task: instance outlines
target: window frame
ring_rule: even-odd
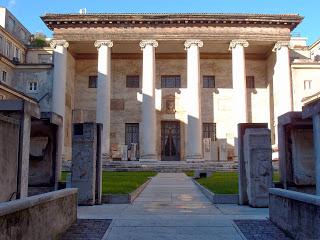
[[[96,75],[89,75],[88,78],[88,88],[91,89],[96,89],[98,84],[98,76]]]
[[[212,141],[216,141],[217,139],[217,137],[216,132],[217,134],[216,127],[216,123],[212,122],[203,122],[202,125],[202,136],[203,140],[205,138],[211,138]]]
[[[215,89],[216,87],[215,79],[215,75],[203,75],[202,78],[202,84],[203,88]]]
[[[39,82],[36,80],[30,80],[29,82],[28,80],[27,89],[27,93],[38,93],[39,91]]]
[[[312,80],[304,80],[304,90],[307,91],[311,90],[312,88]]]
[[[137,143],[139,146],[139,138],[140,138],[139,134],[140,128],[139,130],[140,126],[139,123],[125,123],[125,146],[126,144],[129,148],[129,142],[130,144],[134,143],[132,141],[132,136],[131,139],[128,139],[129,137],[130,132],[132,134],[136,133],[137,135]],[[129,131],[129,129],[134,129],[135,127],[136,131],[135,132],[133,131]]]
[[[161,88],[181,88],[181,75],[161,75],[160,79],[161,83]],[[170,79],[174,81],[174,82],[173,86],[169,86],[168,82]]]
[[[140,88],[140,75],[126,75],[126,88]]]
[[[7,72],[3,70],[2,72],[1,79],[2,82],[7,82]]]

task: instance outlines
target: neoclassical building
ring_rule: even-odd
[[[20,64],[10,62],[12,71],[4,83],[38,100],[41,111],[52,112],[63,117],[63,122],[59,142],[64,149],[60,154],[66,160],[71,160],[72,144],[72,123],[94,122],[103,123],[103,152],[106,159],[169,161],[236,160],[237,138],[237,124],[247,122],[267,122],[272,132],[272,140],[276,149],[277,144],[277,116],[292,110],[301,110],[301,99],[319,91],[320,83],[319,41],[308,47],[306,38],[290,36],[292,31],[303,19],[300,15],[292,14],[276,15],[264,14],[47,14],[41,17],[47,27],[53,31],[53,37],[50,48],[46,47],[36,49],[25,46]],[[0,68],[4,67],[5,61],[0,60]],[[4,59],[10,61],[10,55]]]
[[[126,145],[130,148],[134,144],[141,160],[178,160],[196,161],[204,159],[204,139],[210,139],[209,144],[215,158],[223,160],[236,158],[235,150],[237,143],[237,124],[248,122],[267,122],[272,130],[276,144],[277,116],[294,109],[293,90],[289,53],[291,32],[302,20],[301,16],[292,14],[282,15],[237,14],[46,14],[42,19],[49,28],[54,31],[54,38],[51,45],[54,50],[54,74],[52,96],[52,111],[64,117],[66,154],[70,146],[71,122],[97,122],[103,124],[103,152],[107,158],[120,158]]]

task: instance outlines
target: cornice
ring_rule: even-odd
[[[173,26],[184,26],[201,25],[205,26],[230,25],[257,25],[280,26],[284,26],[292,30],[303,20],[303,17],[297,14],[223,14],[201,13],[167,14],[163,13],[155,14],[151,13],[139,14],[132,14],[128,13],[124,14],[107,13],[85,14],[50,14],[50,13],[40,17],[42,19],[49,29],[53,30],[56,28],[95,27],[125,27],[123,26],[132,27],[142,27],[147,25],[162,26],[172,25]]]

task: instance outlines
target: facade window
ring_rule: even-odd
[[[97,76],[89,76],[89,80],[88,87],[91,88],[97,88]]]
[[[7,81],[7,73],[8,72],[4,71],[2,73],[2,81],[5,82]]]
[[[246,79],[246,87],[250,89],[254,89],[255,87],[255,81],[254,76],[247,76]]]
[[[304,90],[311,90],[312,88],[312,80],[304,80]]]
[[[126,87],[129,88],[139,88],[139,75],[127,75],[126,78]]]
[[[4,53],[3,52],[3,38],[4,37],[0,36],[0,54]]]
[[[179,75],[164,75],[162,76],[161,77],[161,88],[180,88],[181,86],[181,76]]]
[[[52,55],[50,54],[38,54],[38,63],[43,64],[51,64],[52,62]]]
[[[211,138],[212,141],[216,141],[216,123],[203,123],[203,138]]]
[[[211,75],[207,75],[203,76],[203,88],[215,88],[215,76]]]
[[[30,81],[28,82],[27,91],[29,93],[37,93],[38,91],[38,82],[36,81]]]
[[[128,147],[130,149],[132,143],[136,143],[139,144],[139,123],[126,123],[125,126],[125,143]]]

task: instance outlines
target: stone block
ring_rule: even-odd
[[[122,155],[121,156],[121,160],[126,161],[128,160],[128,146],[126,145],[121,145],[121,151]]]
[[[204,160],[208,161],[212,160],[211,157],[212,153],[211,146],[211,138],[204,138],[203,141],[203,146]]]
[[[74,124],[73,135],[72,160],[72,187],[78,188],[78,203],[81,205],[94,205],[96,202],[96,193],[99,197],[101,189],[97,183],[97,178],[100,183],[101,181],[101,177],[99,173],[101,171],[101,167],[98,166],[99,160],[101,157],[100,145],[101,141],[97,138],[101,136],[101,134],[97,132],[101,130],[96,123],[85,123],[83,124]]]
[[[248,204],[247,187],[247,182],[245,165],[244,156],[244,152],[243,137],[245,133],[246,129],[252,128],[265,128],[269,127],[267,123],[239,123],[238,126],[238,151],[239,173],[239,204]]]
[[[269,207],[269,212],[270,220],[275,224],[281,229],[287,233],[294,239],[320,239],[320,197],[313,195],[294,191],[272,188],[268,190],[270,192],[269,196],[270,200]]]
[[[246,129],[243,142],[244,146],[244,151],[245,167],[247,183],[247,192],[249,205],[253,207],[268,207],[268,190],[272,185],[272,159],[271,138],[271,134],[269,129]]]
[[[111,99],[110,104],[110,109],[113,111],[123,111],[124,109],[124,99]]]
[[[217,141],[212,141],[211,144],[211,160],[216,161],[220,160],[219,159],[219,145]]]
[[[220,140],[216,140],[218,141],[219,155],[219,161],[227,161],[228,157],[228,156],[227,139],[218,139]]]

